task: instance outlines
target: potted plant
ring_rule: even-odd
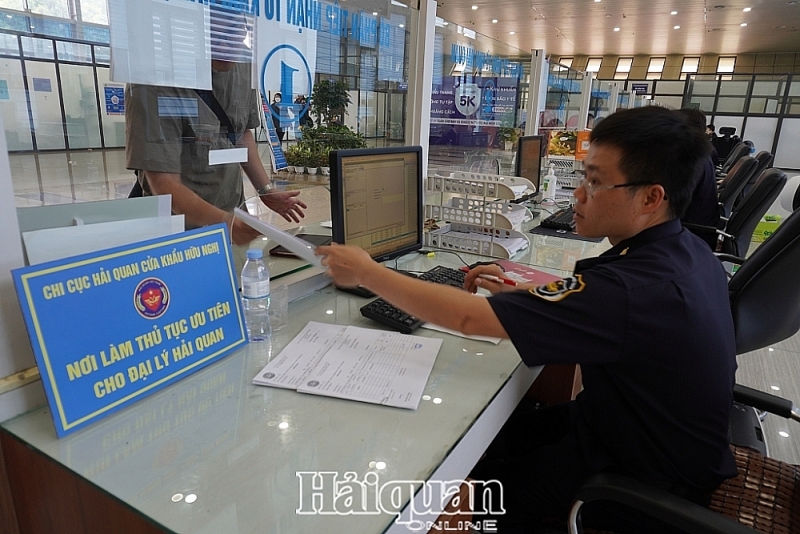
[[[310,107],[310,111],[317,119],[316,123],[318,126],[325,125],[330,125],[334,123],[343,123],[344,115],[352,100],[345,81],[322,80],[315,84],[312,93]]]
[[[284,151],[284,155],[287,162],[289,172],[293,173],[297,172],[297,167],[303,165],[302,160],[302,147],[298,144],[289,147]]]
[[[509,127],[501,127],[498,129],[497,138],[498,140],[504,142],[504,149],[507,151],[511,151],[513,148],[514,142],[515,144],[519,137],[519,132],[517,128]]]

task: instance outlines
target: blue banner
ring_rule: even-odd
[[[188,232],[15,270],[12,274],[58,436],[63,436],[116,411],[206,366],[245,344],[246,338],[226,225],[221,224]]]

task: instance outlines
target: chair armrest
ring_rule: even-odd
[[[722,261],[728,262],[740,265],[745,261],[745,259],[731,254],[721,253],[714,253],[715,257]]]
[[[758,534],[756,531],[727,517],[665,491],[655,488],[626,476],[607,473],[592,476],[582,487],[577,494],[577,500],[570,515],[570,528],[572,532],[576,510],[583,503],[599,500],[614,501],[631,507],[691,534]]]
[[[739,384],[735,384],[733,390],[735,401],[753,407],[757,409],[766,411],[788,419],[795,419],[800,421],[800,414],[793,405],[792,401]]]

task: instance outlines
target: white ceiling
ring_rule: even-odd
[[[546,53],[560,56],[583,55],[665,55],[731,54],[769,52],[800,53],[800,0],[651,0],[438,0],[437,16],[522,50],[544,49]],[[750,12],[742,11],[749,6]]]

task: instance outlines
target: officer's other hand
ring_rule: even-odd
[[[379,266],[363,249],[350,245],[339,245],[334,243],[330,246],[318,246],[315,250],[316,255],[323,256],[322,265],[328,267],[327,273],[337,285],[345,287],[353,287],[361,284],[362,277],[371,269]]]
[[[488,265],[479,265],[467,272],[464,283],[464,289],[474,294],[479,287],[487,290],[492,294],[513,289],[512,287],[501,283],[491,281],[480,277],[479,274],[486,274],[496,276],[505,279],[504,272],[501,267],[495,264]]]
[[[304,217],[304,209],[307,209],[307,205],[298,198],[300,191],[274,191],[260,197],[263,203],[269,208],[283,217],[290,222],[300,223],[300,219]]]
[[[235,245],[245,245],[262,234],[247,224],[243,222],[238,218],[234,218],[232,224],[231,232],[232,234],[231,238]]]

